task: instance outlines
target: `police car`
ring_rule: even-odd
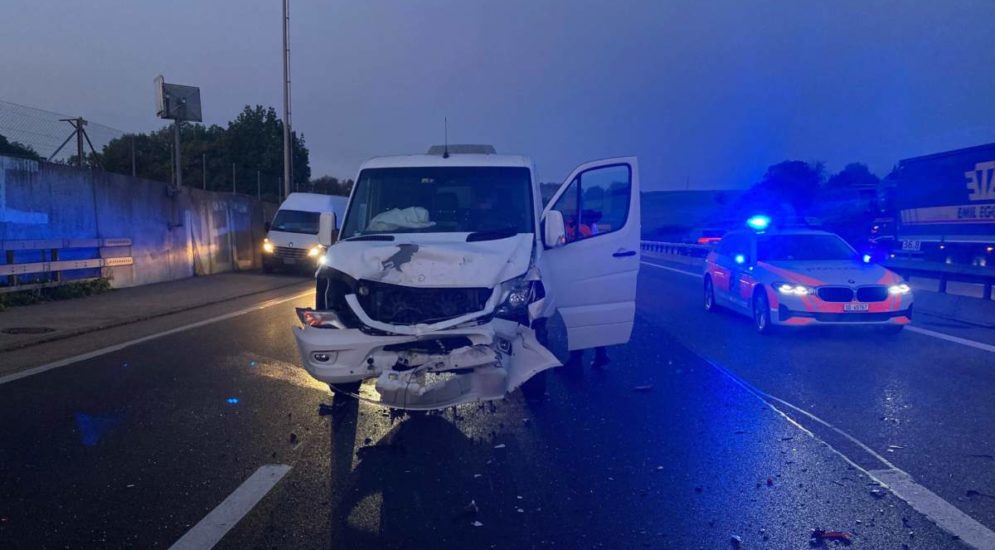
[[[908,284],[892,271],[872,263],[869,255],[860,255],[837,234],[805,227],[791,228],[774,228],[767,217],[757,216],[748,220],[749,229],[727,233],[706,258],[704,277],[704,307],[708,312],[723,307],[751,316],[759,333],[767,334],[779,326],[800,326],[821,324],[880,325],[895,334],[911,322],[913,295]]]

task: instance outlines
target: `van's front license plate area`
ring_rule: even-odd
[[[293,265],[297,263],[295,258],[283,258],[283,263],[287,265]]]

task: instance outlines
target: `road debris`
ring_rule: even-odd
[[[634,387],[633,390],[637,392],[647,392],[652,390],[654,385],[650,384],[646,384],[648,385],[639,385]]]
[[[819,544],[825,541],[841,542],[844,545],[851,545],[853,537],[851,533],[843,531],[837,531],[818,529],[814,529],[811,535],[811,539],[814,543]]]
[[[506,447],[506,445],[502,443],[494,446],[494,449],[502,449]]]
[[[886,493],[880,489],[871,489],[870,492],[871,495],[878,499],[884,498],[886,495]]]
[[[730,541],[731,546],[735,549],[739,549],[742,548],[743,542],[742,537],[738,535],[732,535]]]
[[[483,525],[484,524],[479,521],[475,520],[476,521],[473,521],[471,525],[472,525],[475,527],[482,527]]]

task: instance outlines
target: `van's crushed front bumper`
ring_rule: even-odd
[[[359,329],[312,326],[295,327],[294,332],[304,367],[315,378],[330,384],[341,384],[373,379],[381,403],[391,407],[419,410],[436,409],[472,401],[500,399],[539,372],[560,365],[560,361],[538,342],[533,329],[515,322],[494,318],[487,322],[412,334],[372,334]]]

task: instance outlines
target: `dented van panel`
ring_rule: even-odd
[[[521,387],[534,396],[543,394],[542,373],[563,363],[569,350],[625,342],[631,329],[632,315],[628,302],[634,300],[637,257],[625,250],[638,240],[638,188],[635,159],[608,159],[582,165],[565,183],[560,193],[580,174],[609,167],[628,166],[633,201],[627,208],[634,220],[578,247],[565,244],[564,216],[543,206],[530,162],[522,157],[487,154],[454,154],[442,156],[422,155],[373,159],[360,168],[337,240],[320,257],[315,308],[298,309],[301,325],[293,329],[304,369],[316,379],[335,386],[365,382],[360,394],[388,407],[417,410],[435,409],[476,401],[501,399]],[[563,305],[574,307],[569,316],[560,312]],[[330,235],[318,235],[332,243]]]

